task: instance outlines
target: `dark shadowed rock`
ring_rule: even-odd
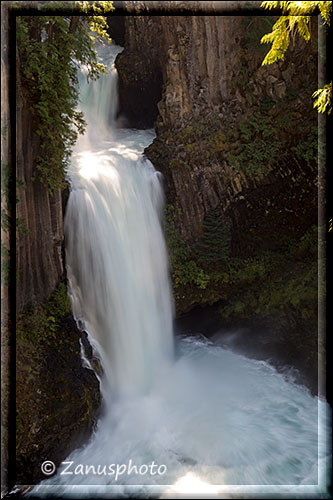
[[[56,333],[56,340],[39,339],[34,343],[29,342],[26,336],[19,336],[17,344],[17,371],[16,375],[17,389],[16,399],[17,403],[17,463],[16,467],[17,484],[35,484],[46,478],[39,469],[45,460],[51,460],[58,466],[72,450],[80,446],[89,438],[96,422],[101,402],[100,398],[99,383],[93,371],[82,366],[79,341],[82,335],[77,328],[73,318],[70,313],[62,323]],[[90,354],[86,351],[86,357]]]

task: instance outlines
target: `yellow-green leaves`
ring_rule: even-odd
[[[260,43],[272,43],[272,47],[266,56],[262,64],[262,65],[271,64],[275,62],[280,59],[282,60],[284,59],[284,55],[288,47],[290,42],[288,29],[287,24],[288,20],[284,17],[280,17],[280,19],[274,24],[272,32],[263,36]]]
[[[290,42],[290,38],[294,36],[296,32],[307,41],[312,37],[308,28],[311,14],[318,8],[325,23],[330,24],[330,16],[332,9],[332,1],[265,1],[261,3],[261,7],[268,9],[279,7],[282,8],[282,15],[274,25],[271,33],[264,35],[261,40],[261,43],[271,43],[272,47],[266,56],[262,64],[271,64],[279,60],[283,60],[285,52],[288,48]]]
[[[114,10],[113,2],[111,1],[79,1],[75,2],[80,8],[83,12],[87,13],[100,14],[104,14],[104,15],[109,12]]]
[[[332,1],[263,1],[260,6],[269,10],[279,7],[282,9],[283,15],[291,15],[295,16],[310,15],[318,8],[323,18],[325,23],[329,24],[330,16],[332,9]]]
[[[323,17],[325,24],[326,22],[329,26],[330,24],[330,17],[332,10],[332,1],[319,1],[321,2],[317,2],[321,15]]]
[[[86,17],[91,31],[100,39],[105,39],[110,43],[111,39],[107,32],[108,27],[106,15],[115,9],[112,1],[76,1],[75,3],[76,7],[80,9],[84,14],[90,14]]]
[[[265,1],[261,3],[261,7],[270,10],[279,6],[282,10],[282,15],[274,25],[271,32],[262,37],[261,43],[272,43],[271,48],[264,59],[262,65],[271,64],[279,60],[283,60],[286,51],[290,43],[290,38],[297,34],[308,42],[311,36],[309,29],[310,17],[317,7],[324,23],[330,25],[330,18],[332,10],[332,1]],[[331,103],[332,95],[332,82],[312,94],[315,99],[313,107],[318,109],[318,112],[324,113],[326,111],[330,114],[332,107]]]
[[[318,90],[312,94],[312,97],[316,98],[314,102],[313,107],[317,108],[319,112],[323,113],[327,110],[329,115],[330,114],[332,110],[332,106],[331,102],[332,98],[332,80],[330,83],[324,86],[324,88]]]
[[[261,3],[261,7],[265,8],[271,10],[269,9],[275,8],[277,7],[279,2],[277,1],[264,1]]]

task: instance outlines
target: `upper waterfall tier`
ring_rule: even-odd
[[[77,143],[71,167],[68,173],[71,183],[71,193],[69,198],[65,223],[67,275],[69,279],[73,310],[76,318],[81,320],[92,337],[98,344],[106,376],[114,391],[119,392],[150,388],[156,372],[172,357],[173,346],[172,319],[173,313],[167,255],[161,220],[164,198],[159,176],[150,162],[142,156],[143,148],[151,142],[154,136],[152,131],[116,129],[116,119],[118,107],[117,92],[117,74],[114,64],[115,57],[121,51],[121,47],[114,46],[100,49],[99,55],[108,68],[108,73],[96,81],[88,83],[86,78],[81,77],[81,108],[88,123],[86,134]]]

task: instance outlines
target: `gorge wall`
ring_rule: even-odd
[[[91,348],[84,332],[78,329],[72,315],[67,294],[64,254],[64,241],[63,222],[68,190],[49,192],[48,187],[40,182],[36,168],[36,163],[39,153],[39,138],[36,133],[37,124],[33,101],[27,88],[22,84],[19,66],[17,72],[16,107],[16,173],[17,195],[16,218],[16,268],[17,274],[16,297],[16,484],[36,484],[44,478],[39,466],[50,457],[57,466],[75,447],[80,446],[90,435],[94,427],[101,402],[98,379],[93,371],[83,366],[81,358],[81,346],[85,345],[86,356],[92,359]]]
[[[101,402],[98,379],[93,371],[83,367],[81,357],[81,342],[85,343],[87,352],[92,356],[91,349],[84,333],[79,331],[70,311],[70,303],[67,295],[64,256],[64,244],[63,221],[68,189],[64,191],[58,190],[51,194],[46,186],[40,182],[36,168],[36,162],[39,152],[39,138],[36,134],[36,117],[32,101],[28,91],[21,82],[19,67],[17,71],[16,108],[16,173],[17,195],[16,218],[16,268],[17,274],[16,297],[16,484],[36,484],[44,478],[39,466],[46,460],[51,458],[57,465],[76,447],[81,445],[90,435],[94,427]]]
[[[261,63],[269,47],[260,45],[260,36],[269,31],[274,21],[273,17],[195,15],[191,16],[141,16],[126,17],[125,51],[117,59],[123,110],[128,117],[132,116],[128,108],[131,104],[132,87],[136,87],[136,102],[147,102],[146,93],[158,94],[158,81],[161,76],[163,92],[158,105],[158,115],[156,125],[158,136],[148,153],[165,175],[169,200],[175,203],[177,222],[183,238],[193,241],[200,236],[205,215],[210,209],[218,206],[232,228],[234,234],[233,243],[241,246],[254,214],[269,222],[285,218],[287,223],[293,218],[293,230],[304,230],[296,209],[285,203],[274,209],[275,204],[262,200],[261,207],[253,206],[253,198],[261,198],[260,194],[269,193],[270,198],[286,198],[285,188],[291,189],[302,177],[304,204],[308,201],[314,210],[311,222],[316,222],[316,189],[312,182],[317,172],[316,161],[306,162],[293,150],[288,154],[288,149],[305,139],[309,139],[310,125],[316,127],[316,113],[312,108],[311,91],[317,84],[316,18],[312,20],[312,40],[308,44],[298,39],[284,61],[262,68]],[[242,142],[242,130],[247,124],[246,119],[256,113],[271,131],[262,129],[256,139],[267,149],[275,150],[280,141],[280,155],[258,155],[258,172],[251,172],[245,160],[251,161],[251,153],[240,155],[245,161],[237,169],[229,156],[238,143]],[[207,146],[210,140],[211,149],[195,147],[198,139]],[[146,126],[151,126],[152,114],[146,113]],[[311,193],[307,181],[310,177],[313,188]],[[195,121],[199,123],[195,131],[191,125]],[[145,2],[131,2],[139,6]],[[158,156],[163,146],[166,150]],[[173,137],[166,137],[169,130]],[[247,249],[248,242],[243,243]]]
[[[85,333],[78,330],[70,311],[70,303],[67,295],[64,256],[63,220],[68,189],[62,192],[57,189],[52,195],[46,186],[40,182],[36,166],[41,138],[36,134],[37,118],[34,107],[36,101],[32,96],[28,85],[21,78],[19,53],[14,58],[16,42],[12,35],[12,2],[1,2],[1,108],[2,130],[1,139],[2,167],[2,221],[1,230],[2,248],[1,299],[2,393],[3,397],[1,453],[2,463],[2,487],[5,494],[8,486],[8,472],[15,484],[34,484],[44,479],[39,466],[53,454],[55,463],[59,464],[71,450],[88,438],[95,424],[100,402],[99,382],[93,371],[82,366],[81,353],[83,346],[87,357],[93,360],[92,353]],[[9,447],[14,456],[8,471]],[[15,136],[15,147],[13,152],[11,139]],[[15,293],[10,302],[9,290]],[[9,414],[11,425],[8,437]],[[10,384],[15,379],[15,388]]]
[[[39,138],[36,134],[36,116],[34,111],[33,104],[21,83],[19,67],[17,73],[16,114],[17,131],[16,140],[16,166],[17,194],[18,202],[16,207],[17,225],[16,265],[18,280],[16,299],[17,314],[21,312],[26,304],[38,304],[47,298],[61,280],[65,277],[62,252],[64,243],[63,228],[64,208],[62,202],[62,194],[59,188],[51,195],[47,187],[40,182],[35,166],[39,151]]]
[[[226,325],[244,323],[274,330],[286,349],[305,366],[311,365],[315,380],[317,367],[317,281],[318,271],[317,248],[318,185],[317,148],[317,113],[312,107],[311,95],[317,87],[318,48],[317,43],[317,18],[311,18],[311,40],[307,43],[298,38],[290,46],[284,60],[269,66],[260,66],[270,47],[260,44],[261,37],[270,31],[276,19],[271,15],[251,16],[249,11],[233,12],[231,2],[200,2],[187,13],[183,2],[163,2],[160,14],[149,15],[153,2],[130,2],[129,8],[138,15],[125,17],[125,49],[117,58],[122,110],[132,125],[151,127],[154,121],[157,137],[146,152],[156,168],[163,173],[166,193],[166,232],[171,262],[177,314],[181,315],[198,305],[217,304],[222,323]],[[130,108],[134,103],[134,95],[141,108],[146,108],[144,123],[137,121]],[[230,10],[221,15],[227,3]],[[177,15],[177,8],[183,9],[182,15]],[[149,109],[149,92],[153,98]]]

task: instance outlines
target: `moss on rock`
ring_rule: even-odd
[[[34,484],[45,478],[41,472],[40,467],[45,460],[52,460],[57,466],[74,449],[83,444],[93,429],[100,403],[99,383],[93,371],[82,367],[80,339],[84,334],[77,329],[76,324],[70,312],[70,307],[65,284],[61,283],[55,291],[44,304],[36,307],[28,307],[17,322],[16,373],[16,424],[17,484]]]

